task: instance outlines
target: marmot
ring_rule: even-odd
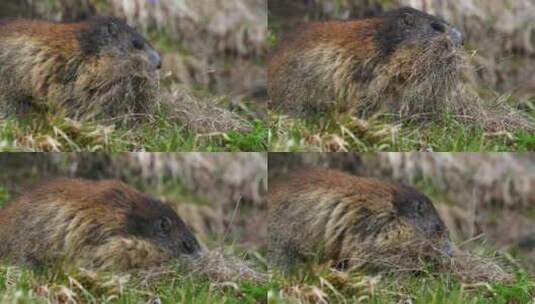
[[[57,179],[36,187],[20,197],[9,202],[0,211],[0,260],[5,262],[32,266],[49,265],[59,265],[66,268],[75,267],[82,267],[86,269],[124,271],[132,269],[158,266],[175,258],[191,259],[204,252],[196,238],[173,209],[161,202],[140,193],[121,182],[112,180],[102,181],[94,181],[70,179]]]
[[[111,17],[95,17],[78,23],[57,23],[39,20],[15,19],[0,20],[0,106],[2,115],[23,114],[32,109],[46,110],[52,112],[64,112],[67,116],[77,119],[87,119],[99,117],[109,118],[129,114],[146,114],[154,111],[154,98],[157,76],[156,70],[160,68],[162,63],[160,56],[147,40],[121,20]]]
[[[402,8],[374,18],[345,21],[313,22],[305,24],[293,32],[281,38],[279,43],[269,53],[268,76],[268,91],[271,101],[270,107],[288,112],[296,116],[327,111],[343,112],[347,111],[365,118],[379,111],[387,110],[399,115],[434,112],[437,106],[444,106],[446,96],[458,82],[459,70],[461,63],[463,38],[460,31],[439,18],[412,8]]]
[[[438,253],[451,254],[451,249],[447,230],[430,200],[412,187],[379,181],[375,179],[354,176],[340,171],[327,169],[303,168],[273,180],[269,179],[268,210],[268,261],[270,265],[286,270],[307,261],[329,262],[336,267],[360,267],[371,261],[376,264],[387,263],[387,255],[406,254],[400,258],[406,261],[412,256],[418,260],[419,255]]]

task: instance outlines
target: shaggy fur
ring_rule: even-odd
[[[62,112],[74,119],[111,118],[121,115],[149,114],[155,111],[156,71],[161,65],[160,57],[148,42],[125,23],[115,18],[97,17],[81,23],[55,23],[44,21],[17,19],[3,20],[0,25],[0,113],[4,115],[23,115],[34,109],[55,113]]]
[[[435,110],[435,100],[444,99],[458,80],[461,51],[458,47],[462,41],[458,31],[440,19],[413,9],[403,8],[378,18],[339,22],[309,23],[282,40],[270,54],[268,73],[268,90],[274,106],[298,114],[328,111],[352,111],[363,117],[367,117],[385,108],[401,116]]]
[[[370,257],[379,260],[400,249],[408,250],[417,259],[422,251],[428,254],[439,251],[447,254],[451,250],[446,228],[429,199],[411,187],[386,183],[377,180],[353,176],[338,171],[318,169],[302,169],[270,183],[268,199],[269,208],[268,223],[268,260],[270,264],[285,269],[290,269],[301,261],[314,260],[321,262],[329,261],[336,267],[361,267],[373,261]],[[418,244],[418,246],[406,247],[405,244]]]
[[[17,264],[28,264],[33,266],[61,264],[66,267],[80,267],[97,270],[125,270],[158,266],[174,258],[200,254],[202,250],[196,239],[184,223],[171,208],[132,189],[119,181],[100,181],[66,180],[60,179],[38,187],[10,202],[0,210],[0,259]]]

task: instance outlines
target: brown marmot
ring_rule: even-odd
[[[182,257],[191,259],[204,251],[193,234],[173,209],[158,200],[148,197],[118,181],[95,181],[64,179],[57,179],[44,184],[7,203],[0,211],[0,261],[33,266],[46,265],[60,265],[66,267],[82,267],[87,269],[124,271],[132,269],[158,266],[173,259]]]
[[[121,20],[111,17],[94,17],[89,20],[77,23],[57,23],[38,20],[16,19],[5,19],[0,21],[0,113],[4,115],[24,114],[33,108],[53,112],[63,112],[70,117],[77,119],[82,118],[86,119],[99,117],[112,118],[122,115],[144,114],[154,111],[154,98],[157,76],[156,70],[161,67],[161,58],[148,41]]]
[[[447,230],[430,200],[412,187],[379,181],[375,179],[354,176],[340,171],[325,169],[303,168],[269,181],[268,208],[268,261],[270,265],[286,270],[306,261],[328,262],[337,267],[361,267],[372,261],[375,267],[388,263],[387,255],[406,255],[399,258],[407,261],[412,255],[417,261],[420,255],[428,255],[432,252],[450,254],[451,249]]]
[[[280,39],[279,43],[269,52],[268,77],[268,91],[271,101],[270,105],[272,109],[282,110],[297,116],[327,111],[350,112],[364,118],[383,110],[401,115],[431,113],[447,103],[444,99],[458,82],[459,70],[463,58],[461,46],[464,39],[459,31],[441,19],[412,8],[402,8],[387,13],[379,17],[346,21],[316,22],[307,23]]]

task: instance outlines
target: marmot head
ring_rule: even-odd
[[[461,46],[464,42],[463,36],[459,30],[452,26],[442,19],[412,8],[405,7],[387,13],[381,17],[384,21],[381,27],[375,37],[379,45],[379,49],[386,55],[390,54],[400,47],[407,46],[427,46],[434,40],[438,38],[445,39],[451,42],[452,49]]]
[[[451,253],[448,232],[446,227],[437,212],[429,198],[412,188],[404,185],[397,185],[393,190],[393,201],[394,211],[399,218],[413,228],[415,232],[425,239],[436,241],[443,248],[439,248],[446,254]]]
[[[378,30],[374,34],[374,39],[377,46],[376,62],[383,62],[374,67],[374,79],[366,89],[366,99],[356,111],[360,113],[365,113],[371,109],[387,108],[394,112],[401,117],[419,120],[433,119],[460,106],[464,107],[464,98],[457,97],[462,89],[460,76],[467,59],[462,47],[463,41],[462,34],[454,27],[439,18],[411,8],[403,8],[388,13],[382,17]]]
[[[135,55],[142,58],[148,63],[148,67],[153,70],[160,69],[162,64],[161,58],[159,54],[147,40],[124,22],[114,17],[94,17],[85,22],[86,26],[81,29],[78,36],[82,50],[87,56],[98,56],[109,55],[127,59],[130,56]]]
[[[182,255],[195,255],[201,251],[201,247],[196,238],[187,226],[174,210],[165,204],[155,199],[144,197],[142,201],[132,203],[132,212],[128,214],[127,223],[127,230],[128,234],[154,242],[162,248],[169,252],[171,256],[178,257]]]

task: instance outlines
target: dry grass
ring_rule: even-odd
[[[513,263],[502,257],[493,257],[458,249],[453,249],[452,253],[446,253],[434,244],[424,240],[413,240],[388,249],[376,248],[366,248],[360,255],[359,260],[351,260],[352,265],[350,271],[372,271],[372,273],[387,273],[392,274],[401,279],[410,276],[418,275],[420,273],[433,273],[449,274],[464,283],[484,282],[503,283],[512,282],[514,278],[513,273]]]
[[[225,109],[219,106],[217,101],[211,101],[197,97],[183,89],[175,89],[170,92],[165,93],[160,97],[163,101],[164,110],[172,121],[177,121],[188,130],[195,133],[209,133],[220,132],[224,133],[233,131],[238,132],[247,132],[251,130],[251,124],[245,119],[233,112]]]
[[[246,281],[250,281],[259,283],[267,281],[268,276],[253,269],[250,264],[247,263],[243,260],[234,256],[226,255],[223,252],[223,248],[202,253],[200,256],[192,258],[188,258],[186,264],[186,269],[193,272],[207,277],[210,281],[222,283],[227,282]]]
[[[236,257],[224,256],[219,252],[206,252],[202,255],[192,260],[186,259],[182,260],[186,265],[170,265],[121,273],[96,272],[84,269],[80,269],[66,273],[51,269],[46,272],[30,272],[18,267],[2,267],[1,271],[3,275],[0,279],[5,280],[5,292],[0,298],[0,302],[5,303],[44,301],[48,303],[97,303],[129,299],[133,297],[146,300],[156,300],[163,294],[181,286],[185,288],[195,288],[195,284],[208,283],[209,290],[205,291],[215,295],[219,292],[225,293],[226,287],[231,287],[236,290],[240,290],[240,284],[248,282],[253,285],[265,283],[268,277],[265,275],[250,268],[248,263]],[[178,301],[178,298],[170,298],[170,302]]]
[[[367,264],[372,263],[384,270],[371,272],[362,268],[355,268],[345,271],[334,269],[327,264],[309,266],[305,269],[301,268],[299,273],[283,276],[277,272],[273,272],[273,280],[281,284],[280,288],[271,290],[268,296],[271,303],[410,303],[428,303],[439,298],[445,303],[460,303],[473,302],[473,298],[494,299],[524,298],[533,288],[533,284],[519,278],[513,273],[512,262],[499,258],[467,252],[458,252],[452,256],[443,256],[439,254],[432,257],[434,261],[429,260],[433,252],[421,252],[416,256],[413,251],[409,256],[404,248],[399,253],[391,252],[390,256],[373,257],[373,253],[368,257]]]
[[[371,145],[379,145],[386,144],[399,133],[399,125],[384,124],[373,118],[368,120],[363,120],[353,116],[339,115],[335,117],[318,120],[313,123],[315,127],[310,127],[309,121],[299,120],[286,115],[270,112],[269,118],[271,131],[270,138],[270,151],[278,152],[302,150],[318,152],[326,151],[335,152],[345,152],[359,150],[372,150]],[[294,134],[298,134],[298,138],[292,138]]]

